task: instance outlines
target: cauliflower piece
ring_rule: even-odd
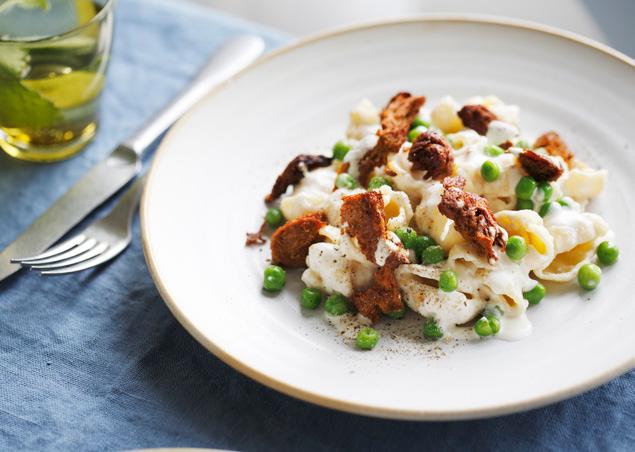
[[[460,131],[463,127],[463,124],[457,113],[459,106],[451,96],[445,96],[435,106],[430,113],[430,117],[432,125],[438,128],[445,133],[452,133]]]
[[[579,167],[574,167],[564,175],[558,182],[564,195],[572,198],[579,203],[586,204],[592,199],[598,196],[604,189],[608,175],[608,170],[598,170],[584,166],[577,165]]]
[[[346,135],[350,140],[361,140],[364,136],[373,135],[380,128],[380,117],[379,112],[369,99],[364,98],[358,103],[350,113],[350,120]]]

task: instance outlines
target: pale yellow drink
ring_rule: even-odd
[[[112,32],[111,1],[80,0],[18,0],[16,5],[0,4],[0,29],[4,35],[0,35],[0,147],[14,157],[26,160],[45,162],[56,161],[73,155],[94,137],[98,125],[99,102],[109,57]],[[52,24],[56,20],[60,22],[57,28]]]

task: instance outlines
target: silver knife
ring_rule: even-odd
[[[264,51],[265,46],[261,37],[246,35],[229,40],[211,58],[198,75],[181,94],[150,119],[145,125],[123,142],[104,160],[97,164],[22,233],[0,253],[0,281],[20,269],[19,265],[10,263],[10,258],[39,254],[53,244],[97,207],[104,202],[138,174],[141,167],[141,158],[145,150],[175,121],[214,87],[226,80],[250,64]]]

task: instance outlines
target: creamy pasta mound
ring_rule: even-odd
[[[422,316],[422,335],[429,340],[464,335],[518,339],[532,334],[527,308],[540,302],[548,292],[543,283],[571,283],[571,290],[593,290],[600,281],[602,266],[613,264],[619,255],[610,226],[599,215],[587,211],[588,204],[604,190],[608,171],[591,167],[578,159],[557,132],[547,132],[535,138],[521,133],[518,107],[493,96],[470,98],[461,103],[448,96],[428,107],[424,97],[398,92],[382,110],[365,98],[352,109],[345,136],[334,145],[332,156],[302,154],[291,161],[277,179],[267,201],[266,223],[271,231],[272,264],[265,272],[265,290],[279,291],[285,283],[285,268],[303,268],[302,307],[315,310],[323,301],[327,316],[353,312],[365,326],[386,318],[402,318],[408,309]],[[357,337],[358,348],[372,349],[379,339],[376,331],[368,326]],[[261,234],[248,234],[248,245],[266,240]]]

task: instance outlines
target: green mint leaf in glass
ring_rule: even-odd
[[[0,65],[0,124],[4,127],[37,128],[49,127],[55,123],[60,117],[60,112],[51,102],[45,99],[36,92],[28,89],[24,86],[9,72]]]

